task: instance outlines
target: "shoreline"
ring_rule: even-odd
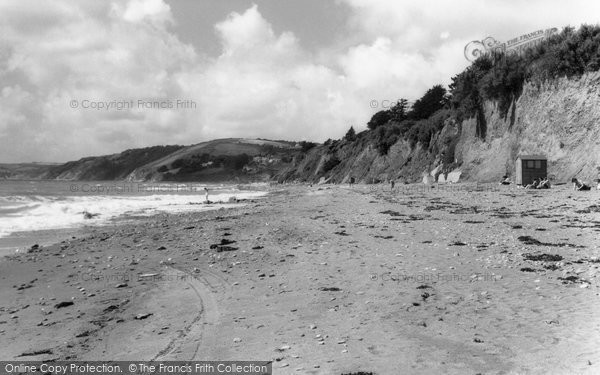
[[[118,216],[103,218],[99,220],[92,217],[76,225],[70,226],[35,230],[17,231],[8,234],[0,238],[0,259],[4,256],[26,251],[33,246],[49,246],[57,243],[67,238],[72,237],[72,233],[79,235],[84,235],[94,228],[110,228],[125,224],[135,223],[136,220],[147,218],[162,214],[176,214],[184,212],[199,212],[231,208],[230,205],[243,205],[245,201],[249,201],[263,198],[269,194],[268,190],[251,189],[248,187],[241,191],[241,194],[261,192],[265,194],[262,196],[255,196],[244,198],[236,198],[234,194],[235,202],[230,201],[214,201],[197,203],[195,202],[189,202],[183,205],[176,211],[168,211],[159,209],[153,213],[149,214],[130,212],[124,213]]]
[[[598,271],[600,216],[593,208],[598,195],[559,189],[540,192],[506,188],[495,191],[415,191],[399,194],[389,192],[389,186],[279,185],[265,197],[244,206],[212,211],[162,214],[112,228],[92,228],[88,234],[45,247],[36,252],[7,257],[0,267],[0,337],[15,343],[0,350],[2,359],[157,359],[272,360],[277,373],[323,374],[360,371],[425,373],[506,372],[598,372],[600,318],[595,313],[600,306]],[[49,354],[22,357],[18,355],[42,351]],[[58,309],[59,302],[74,302]]]

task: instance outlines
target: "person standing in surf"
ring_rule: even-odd
[[[205,194],[205,203],[210,203],[209,198],[209,191],[207,187],[204,188]]]

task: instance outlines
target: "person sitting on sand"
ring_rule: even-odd
[[[525,186],[526,189],[535,189],[537,188],[539,184],[539,180],[536,178],[535,178],[532,183]]]
[[[505,174],[502,178],[502,179],[499,184],[504,185],[509,185],[511,183],[509,177],[506,175]]]
[[[587,185],[576,178],[573,178],[572,181],[574,189],[574,190],[579,191],[588,191],[592,189]]]
[[[550,189],[550,185],[549,181],[547,177],[544,177],[539,183],[537,187],[537,189]]]

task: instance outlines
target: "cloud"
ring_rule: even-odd
[[[222,49],[218,55],[208,56],[180,40],[173,29],[177,21],[165,0],[139,0],[100,2],[94,0],[64,1],[5,0],[0,5],[0,161],[64,161],[85,156],[118,152],[128,148],[164,144],[189,144],[222,137],[258,137],[295,140],[306,139],[321,141],[342,136],[351,124],[359,131],[382,105],[403,98],[414,100],[435,84],[445,84],[468,64],[463,55],[463,47],[469,41],[491,35],[502,41],[541,28],[594,21],[600,13],[600,2],[573,0],[567,7],[558,1],[442,0],[438,2],[413,2],[401,0],[338,0],[350,9],[348,22],[333,44],[307,50],[291,30],[276,31],[255,4],[242,12],[233,12],[213,27]],[[175,102],[180,99],[193,101],[196,108],[137,108],[137,100]],[[98,110],[80,107],[84,100],[111,103],[133,101],[133,108],[122,110]],[[73,100],[77,101],[78,108],[70,108]]]
[[[169,5],[165,4],[162,0],[131,0],[126,6],[122,14],[123,19],[127,21],[136,23],[145,20],[151,20],[151,22],[155,22],[160,24],[164,24],[173,21]],[[118,13],[121,13],[121,7],[117,4],[113,4],[111,8]]]
[[[12,6],[5,6],[0,15],[4,31],[0,45],[0,73],[3,81],[16,83],[3,87],[3,92],[14,93],[0,103],[0,111],[7,113],[18,111],[18,117],[0,118],[3,134],[0,160],[12,161],[33,160],[66,160],[92,154],[101,154],[138,146],[164,143],[164,135],[170,133],[177,119],[156,111],[135,110],[130,112],[97,111],[71,108],[70,101],[105,101],[180,97],[185,94],[172,82],[176,73],[190,66],[196,66],[198,58],[193,48],[180,42],[167,28],[171,18],[168,6],[161,1],[147,1],[133,0],[124,7],[120,4],[99,4],[83,1],[74,5],[58,1],[44,3],[15,1]],[[106,134],[123,134],[128,133],[120,140],[112,139],[108,143]],[[26,28],[29,24],[38,30],[34,32]],[[37,24],[47,21],[45,29]],[[16,147],[21,142],[24,146]]]
[[[333,136],[339,134],[341,121],[350,121],[352,116],[343,112],[340,101],[344,91],[344,82],[334,70],[314,62],[314,58],[301,47],[293,33],[285,32],[277,36],[271,26],[254,6],[241,14],[233,13],[224,21],[215,26],[222,43],[223,51],[221,55],[204,68],[190,74],[183,74],[179,81],[188,83],[187,90],[198,93],[203,111],[202,127],[198,132],[210,138],[224,136],[266,136],[274,138],[305,139],[320,139],[326,134]]]

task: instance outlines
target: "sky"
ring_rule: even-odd
[[[318,141],[342,137],[351,125],[359,132],[373,114],[401,98],[415,100],[434,84],[447,84],[470,63],[463,57],[465,44],[491,36],[502,42],[539,29],[600,23],[600,3],[596,0],[447,0],[425,1],[385,0],[123,0],[104,1],[88,0],[0,0],[0,163],[25,162],[62,162],[87,156],[110,154],[133,148],[171,144],[187,145],[218,138],[239,137]]]

